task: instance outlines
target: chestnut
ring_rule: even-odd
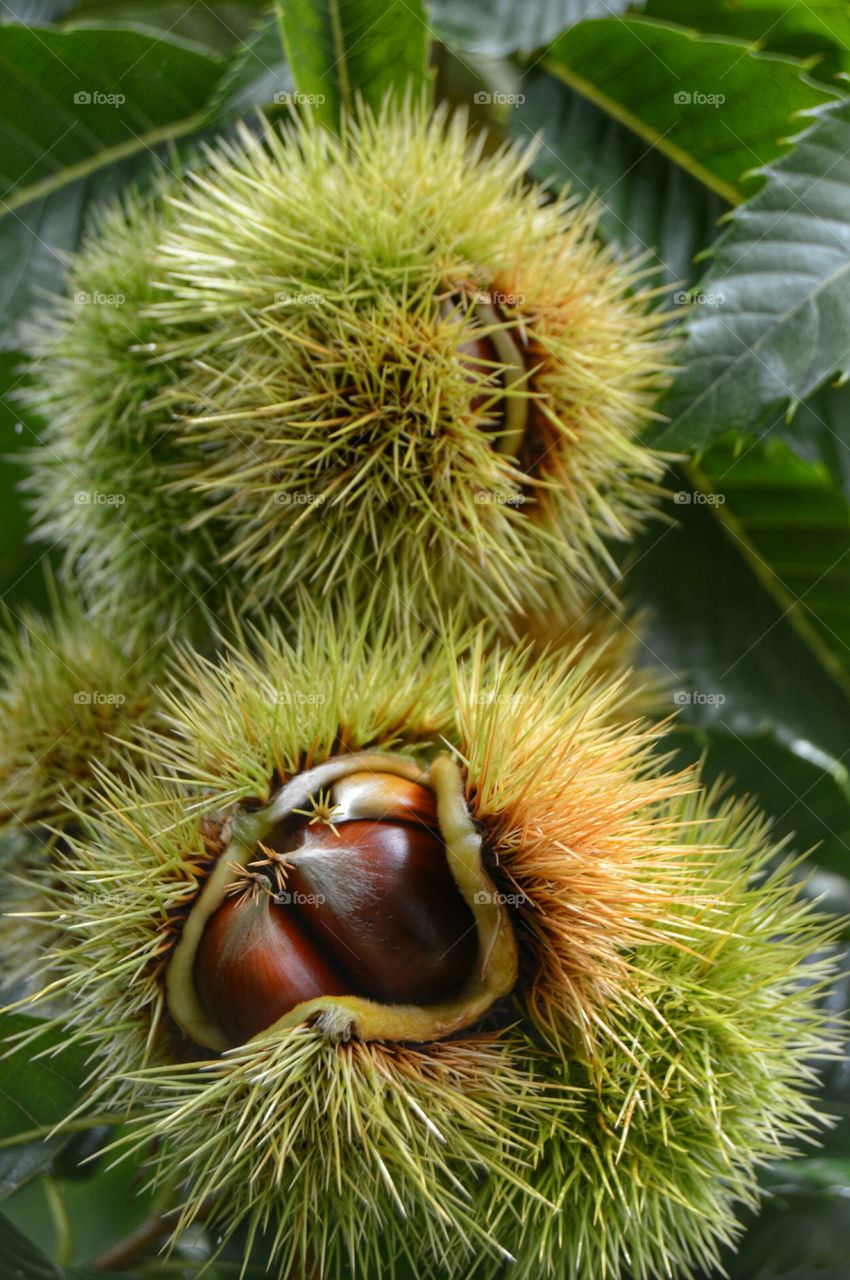
[[[395,822],[354,820],[340,824],[337,836],[327,828],[304,827],[294,834],[285,852],[292,865],[286,883],[303,919],[336,963],[343,967],[367,996],[390,1003],[432,1003],[461,985],[473,962],[477,948],[475,921],[451,876],[441,838],[423,826]]]
[[[247,866],[237,866],[231,894],[207,919],[194,959],[194,985],[204,1013],[232,1042],[240,1043],[264,1030],[304,1001],[331,995],[356,996],[391,1005],[431,1005],[453,995],[466,981],[479,951],[476,922],[454,879],[439,828],[435,795],[429,788],[396,774],[355,770],[336,780],[331,788],[313,793],[309,807],[294,809],[272,827]]]
[[[240,1044],[262,1031],[302,1001],[328,994],[345,994],[352,991],[352,984],[317,947],[293,913],[281,910],[267,894],[229,897],[212,916],[203,934],[195,958],[195,985],[203,1008],[233,1041]]]

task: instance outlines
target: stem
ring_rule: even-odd
[[[94,1114],[66,1123],[51,1124],[40,1126],[31,1130],[0,1138],[0,1150],[45,1138],[55,1133],[59,1136],[69,1133],[78,1132],[91,1128],[108,1125],[118,1125],[140,1118],[132,1115]]]

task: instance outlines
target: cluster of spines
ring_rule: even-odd
[[[829,1051],[832,1034],[819,1002],[835,933],[804,900],[759,820],[746,808],[700,790],[696,774],[668,777],[650,754],[656,735],[636,726],[614,729],[618,688],[594,677],[591,661],[534,658],[444,639],[413,654],[391,633],[371,648],[368,627],[350,617],[317,631],[305,609],[296,642],[269,635],[260,658],[234,655],[222,666],[184,657],[178,677],[196,691],[169,703],[169,737],[147,736],[157,778],[142,764],[124,779],[103,775],[104,803],[74,845],[55,911],[73,913],[73,928],[56,953],[60,985],[71,997],[67,1034],[93,1045],[100,1094],[143,1110],[120,1149],[140,1151],[160,1139],[155,1176],[186,1178],[185,1226],[212,1197],[226,1227],[244,1219],[289,1264],[320,1256],[327,1276],[374,1261],[393,1277],[413,1258],[423,1275],[494,1274],[509,1253],[518,1275],[614,1276],[626,1264],[643,1280],[676,1263],[683,1270],[714,1259],[718,1242],[734,1236],[734,1205],[755,1200],[755,1167],[815,1130],[817,1114],[805,1095],[816,1058]],[[540,971],[499,1028],[425,1047],[328,1043],[314,1027],[262,1037],[210,1061],[176,1062],[164,1009],[161,968],[210,866],[199,822],[258,792],[275,759],[289,771],[331,753],[333,724],[348,726],[346,747],[393,747],[413,736],[425,761],[434,738],[465,756],[468,802],[485,832],[497,883],[520,892]],[[274,706],[262,719],[262,698],[279,687],[304,690],[320,671],[322,655],[337,655],[343,666],[325,701],[306,702],[276,730]],[[543,918],[566,916],[565,885],[589,982],[569,982],[567,940]],[[543,868],[532,828],[547,821],[547,840],[565,856]],[[564,751],[572,759],[569,802],[561,791],[562,839],[554,830]],[[608,853],[581,880],[582,838]],[[506,734],[503,708],[512,708],[513,734]],[[528,825],[510,823],[529,804]]]
[[[163,179],[145,199],[134,195],[102,216],[72,268],[72,290],[88,304],[60,303],[34,339],[32,405],[46,422],[32,481],[42,535],[63,543],[94,607],[120,602],[131,588],[147,621],[188,631],[220,609],[225,575],[239,576],[242,611],[272,610],[299,581],[324,594],[355,580],[367,595],[377,577],[388,600],[420,617],[459,595],[473,615],[542,608],[553,590],[576,603],[588,586],[600,591],[615,571],[607,541],[631,537],[655,506],[663,461],[637,440],[663,379],[668,349],[636,264],[618,262],[594,242],[594,210],[528,186],[523,176],[529,155],[510,146],[485,156],[459,118],[430,120],[408,106],[348,126],[343,141],[301,124],[213,147],[183,182]],[[510,335],[522,373],[485,348],[501,331]],[[120,508],[94,501],[75,509],[74,495],[96,490],[119,496]],[[508,431],[503,420],[511,404],[521,404],[526,430]]]

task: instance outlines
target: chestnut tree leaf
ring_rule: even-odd
[[[0,1255],[3,1259],[4,1273],[8,1280],[63,1280],[66,1274],[63,1268],[48,1258],[37,1246],[3,1215],[0,1213]]]
[[[193,133],[208,119],[208,102],[222,75],[224,63],[201,52],[163,38],[132,31],[75,30],[61,31],[5,26],[0,29],[0,254],[7,266],[0,284],[0,312],[4,316],[0,344],[8,350],[20,344],[19,322],[45,290],[58,288],[64,273],[64,253],[75,246],[92,200],[111,196],[131,177],[153,168],[156,145]]]
[[[792,835],[800,852],[818,844],[813,863],[841,880],[833,886],[838,899],[850,875],[850,698],[846,676],[824,661],[824,651],[812,642],[811,628],[800,627],[801,614],[778,602],[769,575],[756,573],[743,541],[731,535],[690,475],[682,472],[670,485],[691,501],[675,503],[675,524],[650,530],[638,546],[627,581],[630,598],[647,613],[641,648],[642,661],[659,671],[669,684],[670,710],[679,713],[669,741],[689,760],[705,753],[708,776],[734,777],[737,790],[752,793],[775,820],[780,833]]]
[[[551,45],[544,60],[546,69],[628,128],[643,140],[731,204],[744,197],[743,175],[775,158],[783,149],[782,139],[790,132],[795,115],[831,99],[831,91],[807,78],[803,61],[756,53],[749,45],[732,39],[703,37],[677,27],[640,18],[608,19],[579,23]]]
[[[256,108],[266,105],[273,107],[288,100],[294,87],[292,76],[284,57],[279,26],[276,18],[272,17],[263,23],[240,45],[215,91],[210,103],[210,114],[213,119],[221,119],[233,114],[246,115]]]
[[[294,103],[331,128],[338,127],[341,112],[354,110],[358,99],[377,109],[390,91],[411,92],[416,99],[425,85],[430,35],[422,0],[278,0],[276,5],[285,52],[295,81]]]
[[[4,1280],[107,1280],[120,1274],[121,1280],[141,1280],[139,1273],[123,1270],[119,1273],[81,1267],[66,1268],[49,1258],[45,1252],[4,1215],[0,1214],[0,1256],[3,1268],[2,1273]],[[151,1275],[161,1274],[155,1266],[147,1273]],[[213,1280],[216,1273],[211,1273]]]
[[[850,689],[850,503],[826,466],[801,460],[781,440],[732,440],[725,436],[709,449],[691,473],[701,489],[717,502],[716,513],[731,539],[740,546],[755,575],[765,581],[787,616],[792,617],[825,668]]]
[[[729,226],[713,248],[711,266],[700,287],[702,300],[690,307],[686,338],[679,355],[680,373],[661,405],[669,420],[655,437],[657,443],[675,450],[700,451],[723,432],[753,433],[802,401],[824,381],[850,368],[850,154],[847,143],[850,120],[850,99],[819,107],[812,123],[789,153],[766,167],[763,189],[731,215]]]
[[[184,45],[128,30],[33,31],[23,27],[0,27],[0,156],[0,197],[7,215],[33,200],[67,187],[72,181],[202,123],[204,107],[223,72],[223,63]]]
[[[542,143],[533,163],[534,175],[559,187],[567,184],[575,194],[596,197],[600,210],[599,233],[606,242],[636,253],[650,252],[650,260],[657,265],[659,283],[681,286],[695,281],[694,256],[714,238],[717,219],[729,208],[727,202],[655,148],[648,148],[641,138],[603,109],[539,66],[525,76],[519,86],[519,102],[510,119],[511,133],[521,143],[537,135]]]
[[[566,29],[581,21],[624,12],[632,6],[631,0],[505,0],[432,0],[429,6],[431,23],[434,30],[448,45],[474,53],[497,57],[516,52],[531,52],[548,44]]]
[[[536,135],[542,142],[533,166],[536,175],[598,198],[601,210],[600,231],[604,239],[627,249],[648,252],[658,265],[660,282],[682,286],[695,282],[694,257],[716,237],[715,224],[730,205],[745,198],[745,170],[781,154],[792,114],[827,97],[827,91],[808,82],[800,61],[760,58],[736,41],[699,39],[688,31],[635,19],[583,22],[552,45],[542,65],[531,69],[518,86],[517,103],[510,117],[511,133],[522,142]],[[681,291],[675,301],[684,303],[688,296]]]
[[[688,27],[704,33],[723,34],[758,43],[758,48],[810,58],[810,74],[829,83],[842,71],[850,70],[850,9],[844,0],[689,0],[685,14],[680,0],[649,0],[643,9],[644,15],[675,23],[685,21]]]
[[[201,3],[187,4],[182,0],[71,0],[65,11],[63,25],[107,28],[111,29],[128,27],[134,30],[159,34],[169,39],[188,42],[205,51],[227,55],[237,53],[251,37],[253,30],[266,11],[267,5],[261,0],[219,0],[214,4]]]
[[[86,1051],[78,1046],[66,1047],[59,1029],[45,1029],[38,1038],[37,1047],[15,1048],[14,1036],[40,1026],[41,1021],[21,1014],[0,1014],[0,1079],[0,1198],[7,1196],[26,1181],[46,1168],[68,1139],[62,1135],[48,1137],[50,1130],[67,1116],[79,1103],[86,1073]],[[51,1052],[39,1057],[43,1049]]]

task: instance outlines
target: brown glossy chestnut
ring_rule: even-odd
[[[194,961],[196,992],[207,1015],[236,1044],[253,1037],[305,1000],[334,995],[360,996],[386,1004],[424,1005],[436,1003],[456,993],[471,972],[479,948],[476,922],[453,877],[439,829],[435,795],[426,787],[390,773],[354,772],[336,781],[329,793],[314,798],[313,807],[291,813],[270,833],[244,877],[245,890],[221,904],[206,924]]]
[[[475,922],[452,877],[441,838],[423,826],[395,822],[355,820],[338,825],[338,835],[327,827],[302,827],[287,844],[286,855],[293,866],[286,881],[302,917],[333,960],[354,978],[366,995],[383,1002],[427,1004],[442,998],[464,981],[478,949]]]
[[[253,896],[248,894],[226,900],[212,915],[201,938],[194,965],[196,991],[206,1012],[235,1043],[242,1043],[262,1031],[302,1001],[324,995],[352,993],[352,984],[316,946],[294,914],[276,905],[268,895]]]

